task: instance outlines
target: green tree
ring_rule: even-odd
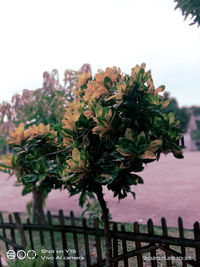
[[[191,109],[193,113],[194,116],[200,116],[200,107],[198,106],[192,106]]]
[[[93,79],[90,75],[80,75],[78,83],[78,88],[76,92],[77,99],[67,106],[63,122],[63,145],[70,151],[67,155],[67,166],[65,170],[65,176],[63,180],[71,195],[81,193],[80,198],[80,204],[83,204],[87,194],[95,194],[101,206],[104,224],[104,228],[106,247],[106,266],[112,266],[112,250],[109,226],[109,211],[104,198],[103,191],[103,186],[107,186],[108,190],[113,191],[113,195],[120,199],[125,198],[129,192],[134,196],[131,186],[143,182],[142,178],[136,173],[144,170],[144,165],[159,159],[160,154],[172,152],[176,158],[182,158],[182,147],[178,144],[182,136],[178,127],[178,123],[174,118],[173,113],[165,113],[164,109],[170,101],[166,100],[158,93],[164,91],[164,86],[155,89],[152,79],[150,71],[145,72],[145,63],[132,69],[131,75],[121,74],[120,69],[115,68],[108,68],[104,71],[99,71]]]
[[[177,4],[175,8],[176,9],[180,8],[185,19],[186,19],[190,14],[193,20],[193,22],[189,25],[192,25],[197,24],[199,27],[200,23],[200,1],[198,0],[175,0],[176,4]]]

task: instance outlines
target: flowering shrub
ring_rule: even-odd
[[[12,147],[13,155],[9,154],[2,157],[1,171],[8,172],[11,174],[15,174],[17,178],[17,184],[23,185],[22,195],[33,193],[33,202],[26,204],[29,211],[32,205],[33,222],[44,222],[44,216],[43,205],[44,201],[51,189],[62,188],[62,169],[65,162],[65,157],[63,152],[63,162],[61,155],[59,159],[56,156],[58,149],[59,151],[57,133],[53,130],[51,130],[49,125],[45,125],[41,123],[38,126],[34,125],[25,130],[25,126],[22,122],[18,127],[14,128],[14,130],[9,132],[10,135],[9,144]]]
[[[63,152],[61,144],[62,140],[62,128],[61,122],[66,104],[66,100],[72,101],[74,97],[73,89],[76,88],[76,84],[78,80],[78,75],[85,72],[90,73],[91,69],[89,64],[84,64],[78,72],[67,70],[65,71],[64,85],[60,85],[58,73],[55,69],[50,73],[44,71],[43,78],[44,78],[43,87],[34,91],[24,90],[21,96],[17,94],[13,96],[11,105],[7,103],[3,103],[0,107],[2,113],[0,117],[2,123],[0,131],[4,138],[9,135],[9,145],[12,149],[13,155],[9,154],[1,158],[0,171],[8,172],[17,176],[18,182],[24,186],[23,195],[33,191],[33,205],[35,200],[37,208],[40,208],[42,214],[42,203],[50,190],[54,188],[62,188],[63,169],[66,163],[66,148]],[[13,131],[9,131],[14,125],[18,125]],[[4,121],[7,117],[8,122]],[[30,209],[30,202],[28,206]],[[7,151],[9,150],[7,145]]]
[[[131,185],[136,185],[143,182],[141,177],[135,173],[140,172],[144,169],[144,165],[158,159],[162,152],[165,154],[172,152],[176,158],[182,158],[182,147],[178,144],[181,137],[180,131],[177,126],[179,122],[175,120],[172,113],[167,114],[162,111],[168,105],[168,101],[164,101],[160,93],[164,91],[164,85],[155,89],[150,71],[145,71],[145,63],[132,69],[131,75],[122,74],[119,68],[108,68],[104,71],[99,71],[93,79],[90,74],[82,74],[78,82],[79,87],[76,91],[77,99],[68,105],[63,121],[64,144],[71,147],[72,149],[67,160],[66,177],[65,181],[70,189],[80,192],[93,191],[97,186],[107,185],[108,189],[114,191],[114,196],[118,196],[119,199],[126,197],[127,193],[131,192]]]
[[[54,187],[60,187],[61,183],[58,178],[59,178],[57,169],[58,165],[55,161],[56,159],[54,155],[52,157],[51,153],[55,153],[58,151],[57,138],[57,133],[53,130],[50,129],[50,125],[45,125],[41,123],[37,126],[35,125],[31,126],[27,129],[25,129],[25,125],[22,123],[17,127],[13,129],[15,130],[9,132],[10,136],[9,143],[13,150],[13,156],[10,154],[1,157],[4,164],[2,168],[6,169],[11,169],[16,175],[18,179],[18,183],[22,183],[24,185],[23,194],[31,192],[36,183],[43,191],[48,192]]]

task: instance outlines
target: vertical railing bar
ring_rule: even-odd
[[[154,227],[153,222],[150,218],[147,222],[148,234],[152,235],[153,237],[154,233]],[[151,252],[150,253],[151,258],[155,257],[154,258],[154,260],[152,258],[151,263],[151,266],[153,267],[157,267],[156,252],[156,250],[155,250]],[[155,245],[155,243],[150,243],[151,245]]]
[[[88,234],[84,233],[84,242],[85,248],[86,258],[87,266],[89,267],[91,265],[90,252],[89,245]],[[83,228],[87,228],[87,225],[86,220],[87,219],[83,218],[82,223]]]
[[[101,240],[99,236],[95,235],[96,250],[97,254],[97,263],[100,263],[102,260],[102,255],[101,244]],[[98,219],[95,219],[94,222],[94,228],[98,230],[99,228],[99,223]]]
[[[4,224],[4,222],[3,217],[1,211],[0,213],[0,223]],[[7,238],[6,231],[7,230],[3,228],[2,230],[3,232],[3,237],[6,238]],[[9,250],[9,246],[7,242],[5,242],[5,246],[7,251]]]
[[[76,233],[73,233],[74,245],[74,247],[76,251],[76,256],[79,257],[79,249],[77,235]],[[75,226],[75,220],[73,211],[70,212],[71,222],[72,226]],[[80,267],[80,260],[77,260],[76,263],[77,267]]]
[[[143,267],[143,262],[142,255],[137,255],[137,259],[138,267]],[[139,233],[140,232],[139,225],[136,221],[134,224],[134,231],[135,233]],[[136,249],[140,249],[141,248],[141,244],[140,241],[135,241]]]
[[[53,252],[54,267],[58,267],[58,265],[56,257],[56,249],[54,236],[54,232],[51,230],[49,231],[50,235],[51,244]],[[51,226],[52,224],[51,212],[49,210],[47,213],[48,224]]]
[[[113,256],[114,258],[118,256],[118,239],[114,237],[113,240]],[[117,225],[115,222],[113,225],[113,232],[117,232]],[[118,261],[116,262],[114,262],[114,267],[118,267]]]
[[[15,243],[16,243],[15,232],[13,228],[11,228],[10,231],[11,240]],[[13,223],[13,219],[11,214],[8,215],[9,223],[13,224],[11,223]],[[13,248],[13,249],[16,253],[17,249],[14,247]]]
[[[184,239],[184,233],[183,222],[181,216],[180,218],[179,216],[178,221],[179,235],[180,239]],[[186,254],[186,251],[184,246],[181,246],[181,253],[185,258]],[[185,261],[182,261],[182,266],[184,267],[188,266],[187,265]]]
[[[194,225],[193,229],[194,231],[194,236],[195,240],[200,240],[200,229],[199,222],[195,222]],[[197,248],[195,249],[196,255],[197,266],[200,266],[200,248]]]
[[[27,243],[24,231],[22,222],[21,221],[20,214],[18,212],[14,212],[14,216],[17,228],[19,232],[21,241],[22,247],[25,249],[27,245]]]
[[[127,252],[127,247],[126,240],[122,240],[122,245],[123,253],[126,254]],[[126,258],[124,258],[124,267],[128,267],[128,259]],[[125,232],[125,226],[123,225],[121,225],[121,231],[124,232]]]
[[[63,248],[64,256],[67,257],[68,244],[67,243],[66,233],[63,231],[61,231],[62,242]],[[65,224],[65,220],[63,210],[59,210],[59,219],[60,225],[64,226]],[[68,260],[64,260],[64,263],[65,267],[69,267],[70,265],[69,261]]]
[[[34,251],[34,245],[32,231],[30,229],[28,230],[29,238],[32,251],[33,249]],[[30,225],[30,220],[31,219],[27,218],[27,224]]]
[[[45,247],[44,235],[42,230],[39,230],[40,242],[42,247]],[[39,224],[41,224],[41,220],[39,216],[38,219]]]
[[[166,220],[163,216],[163,218],[161,218],[161,222],[163,234],[163,237],[168,237],[168,232],[167,227]],[[171,260],[166,260],[167,267],[172,267],[172,263]],[[169,259],[170,255],[166,252],[166,258]],[[166,247],[167,248],[171,247],[169,245],[165,245]]]

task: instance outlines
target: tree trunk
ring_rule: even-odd
[[[97,191],[95,192],[100,203],[101,208],[102,210],[104,225],[104,234],[105,238],[106,254],[106,267],[112,267],[112,247],[110,231],[109,222],[109,211],[107,207],[106,203],[103,196],[102,187]]]
[[[45,216],[43,208],[43,193],[37,189],[39,188],[37,187],[35,187],[33,191],[33,195],[32,212],[32,220],[34,224],[45,224]]]

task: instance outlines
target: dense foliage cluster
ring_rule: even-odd
[[[162,95],[158,94],[164,90],[164,86],[155,89],[150,71],[145,71],[145,63],[132,69],[131,75],[122,74],[119,68],[108,68],[104,71],[99,71],[93,79],[89,74],[80,76],[79,81],[79,87],[76,91],[77,98],[71,103],[69,103],[63,120],[64,145],[71,148],[68,155],[67,164],[64,181],[72,193],[83,192],[96,192],[98,188],[107,185],[108,189],[114,191],[114,196],[118,196],[119,199],[126,197],[127,193],[131,191],[131,185],[136,185],[143,182],[141,177],[135,173],[144,170],[144,165],[158,159],[162,152],[166,154],[172,152],[176,158],[182,158],[182,147],[178,144],[181,138],[180,129],[177,127],[179,122],[175,120],[172,113],[167,114],[163,111],[170,101],[164,101]]]
[[[21,194],[26,194],[32,192],[36,185],[39,190],[45,194],[49,193],[52,188],[61,188],[62,185],[60,168],[62,167],[62,164],[58,164],[62,158],[57,159],[55,156],[58,150],[58,141],[57,134],[54,130],[50,130],[50,125],[45,125],[41,123],[37,126],[35,125],[31,126],[27,129],[25,129],[25,125],[22,122],[19,126],[12,131],[9,132],[11,139],[10,137],[9,143],[13,150],[13,154],[8,154],[2,157],[3,165],[1,166],[1,170],[7,170],[17,176],[18,180],[17,179],[18,184],[23,184],[24,188]],[[65,160],[63,157],[63,164]]]

